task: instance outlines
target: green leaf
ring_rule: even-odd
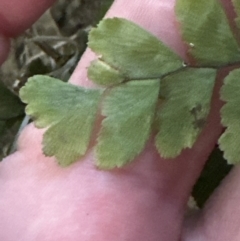
[[[103,121],[101,130],[98,139],[98,143],[96,147],[97,165],[101,168],[107,169],[117,167],[121,167],[128,162],[133,160],[143,149],[150,135],[153,118],[154,117],[159,93],[159,88],[160,84],[159,80],[146,80],[144,81],[132,81],[112,89],[103,102],[103,107],[102,114],[107,117]]]
[[[98,104],[101,98],[102,90],[96,89],[86,89],[66,83],[62,82],[57,79],[45,76],[37,75],[31,78],[30,78],[26,86],[21,89],[20,94],[23,101],[28,104],[26,110],[27,114],[33,117],[35,124],[38,128],[49,127],[47,131],[45,132],[43,140],[43,150],[45,155],[50,156],[54,155],[62,166],[67,166],[76,161],[86,153],[89,143],[98,108]]]
[[[224,152],[224,156],[227,160],[229,164],[236,164],[240,162],[240,94],[239,96],[240,90],[240,68],[235,70],[231,71],[229,75],[225,78],[223,86],[221,90],[221,99],[227,103],[222,107],[221,112],[221,119],[222,123],[227,129],[222,135],[219,140],[220,148]]]
[[[21,103],[20,99],[15,95],[8,89],[7,89],[5,85],[0,81],[0,120],[8,120],[8,119],[16,117],[23,114],[24,112],[24,107],[23,103]]]
[[[158,116],[158,124],[159,132],[156,138],[156,145],[162,157],[167,158],[173,158],[180,154],[183,149],[192,147],[204,126],[208,115],[209,114],[211,98],[216,76],[216,70],[208,68],[189,68],[185,70],[165,77],[161,82],[161,92],[162,103],[159,109]]]
[[[181,30],[183,38],[189,45],[189,51],[194,57],[200,65],[211,66],[220,66],[240,61],[240,53],[238,44],[232,33],[226,16],[219,0],[203,0],[199,1],[187,0],[178,0],[176,3],[176,15],[181,24]]]
[[[240,1],[238,0],[232,0],[236,14],[237,14],[237,17],[235,19],[236,25],[237,23],[238,28],[240,28]]]
[[[88,77],[93,81],[98,84],[108,86],[106,85],[111,85],[118,84],[124,81],[125,77],[120,73],[120,71],[111,67],[107,64],[104,62],[100,60],[95,60],[97,61],[93,61],[91,65],[88,69]]]
[[[164,75],[175,70],[183,67],[183,63],[182,59],[166,46],[157,38],[137,25],[125,19],[117,18],[105,19],[100,22],[97,28],[95,28],[90,32],[88,45],[93,51],[99,55],[100,63],[99,61],[98,71],[93,72],[91,66],[89,74],[92,80],[98,83],[105,83],[105,82],[106,68],[113,68],[113,72],[118,72],[126,81],[129,80],[152,79],[159,78]],[[119,81],[112,80],[114,84],[119,82],[121,78],[118,77]],[[103,63],[101,62],[105,62],[105,68],[99,65]],[[102,78],[101,71],[104,73]],[[107,84],[109,83],[110,79],[108,79]]]

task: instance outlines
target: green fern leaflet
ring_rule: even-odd
[[[225,12],[218,0],[204,0],[200,1],[184,0],[177,0],[175,9],[183,40],[188,46],[189,59],[194,60],[186,63],[175,53],[155,36],[134,23],[121,18],[104,19],[90,32],[88,46],[98,57],[90,65],[88,69],[88,77],[97,85],[93,90],[68,84],[46,76],[33,76],[20,92],[21,100],[27,104],[26,112],[32,117],[37,128],[47,128],[43,138],[43,153],[48,156],[54,156],[62,166],[67,166],[83,157],[89,149],[89,144],[93,135],[97,134],[97,141],[94,147],[97,166],[103,169],[110,169],[123,166],[132,161],[143,151],[147,142],[151,135],[155,135],[155,145],[161,156],[165,158],[173,158],[179,155],[183,149],[192,148],[202,130],[207,124],[207,118],[211,109],[212,95],[218,68],[240,63],[240,56],[239,45],[230,27]],[[222,122],[227,129],[219,141],[221,147],[230,163],[238,163],[240,159],[240,101],[239,94],[240,78],[239,69],[232,71],[225,80],[221,93],[221,98],[226,102],[221,112]],[[232,0],[237,15],[236,23],[239,28],[240,10],[239,1]],[[95,128],[95,123],[99,123],[100,115],[102,120],[99,128]],[[98,133],[92,132],[99,129]]]

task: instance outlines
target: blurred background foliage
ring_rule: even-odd
[[[46,74],[67,81],[86,47],[87,41],[87,36],[90,29],[97,24],[104,15],[114,0],[60,0],[49,10],[29,29],[22,35],[17,38],[12,40],[12,45],[11,52],[7,61],[1,66],[0,73],[0,161],[5,157],[16,150],[16,141],[19,134],[24,127],[29,122],[29,118],[24,113],[24,105],[19,99],[18,94],[19,90],[25,83],[30,76],[37,74]],[[231,166],[227,165],[220,150],[216,146],[209,159],[198,181],[193,189],[192,195],[198,207],[202,207],[210,195],[230,170]]]
[[[50,9],[29,29],[22,35],[17,38],[12,40],[12,45],[10,54],[6,62],[1,66],[0,73],[0,160],[16,150],[16,144],[17,137],[20,132],[28,122],[28,118],[24,112],[24,105],[19,99],[18,94],[19,90],[25,83],[30,76],[37,74],[45,74],[67,81],[86,47],[88,33],[91,28],[96,25],[106,12],[114,0],[72,0],[68,1],[60,0]]]

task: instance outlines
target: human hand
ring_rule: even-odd
[[[238,205],[240,201],[239,186],[239,167],[235,168],[207,203],[204,209],[194,216],[186,218],[185,214],[187,201],[192,188],[202,169],[221,132],[219,113],[221,103],[217,97],[221,79],[225,73],[221,72],[218,77],[212,107],[207,126],[192,150],[186,150],[177,158],[171,161],[160,158],[150,140],[145,150],[135,162],[122,169],[111,171],[102,171],[94,168],[92,152],[88,153],[84,161],[78,162],[67,168],[61,168],[55,163],[54,158],[44,157],[41,150],[42,131],[38,130],[31,125],[26,128],[20,137],[18,151],[4,160],[0,165],[0,240],[5,241],[99,241],[175,241],[213,241],[240,240],[239,227],[240,222]],[[149,0],[116,0],[107,17],[120,16],[134,21],[157,36],[186,60],[186,48],[181,40],[174,15],[174,0],[153,1]],[[0,30],[4,35],[11,36],[18,34],[26,28],[50,5],[51,1],[39,1],[37,6],[30,7],[31,0],[20,1],[14,0],[0,0]],[[93,53],[87,50],[71,78],[70,82],[79,85],[91,85],[86,74],[86,68],[94,57]],[[8,42],[7,38],[3,37],[0,40],[0,63],[6,57]],[[225,1],[229,14],[232,11],[229,6],[229,1]]]

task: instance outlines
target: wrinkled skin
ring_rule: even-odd
[[[42,155],[40,145],[43,132],[35,129],[31,124],[25,129],[19,139],[19,146],[18,151],[4,160],[0,165],[0,241],[134,241],[240,241],[240,168],[236,166],[210,199],[203,210],[190,217],[186,218],[186,205],[191,189],[199,175],[222,130],[219,119],[219,109],[222,105],[218,97],[218,93],[222,78],[225,73],[221,72],[218,77],[212,104],[212,109],[208,120],[208,124],[192,150],[184,151],[181,156],[172,161],[167,161],[160,158],[150,141],[143,153],[137,158],[135,162],[121,170],[109,171],[101,171],[96,169],[93,164],[93,157],[90,151],[83,162],[78,162],[67,168],[63,169],[56,164],[53,158],[47,158]],[[107,16],[121,16],[136,22],[157,36],[186,60],[185,47],[179,35],[173,9],[175,0],[116,0]],[[28,0],[0,0],[0,64],[6,59],[9,47],[9,37],[15,36],[23,31],[33,23],[53,1],[45,0],[38,1]],[[80,85],[92,86],[86,76],[86,68],[95,56],[87,49],[71,79],[72,83]],[[224,2],[229,16],[234,16],[229,0]]]

